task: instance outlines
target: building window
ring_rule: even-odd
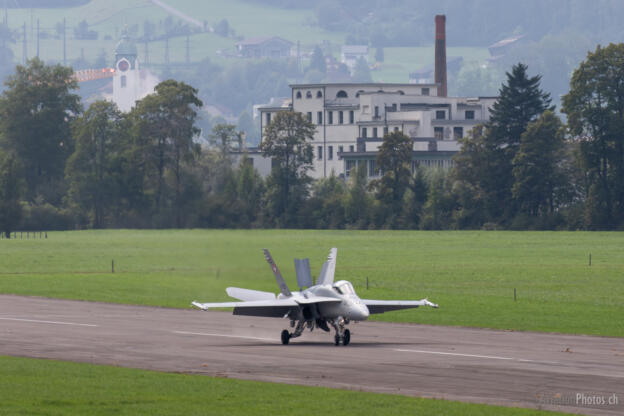
[[[388,128],[386,125],[383,129],[384,136],[388,134]]]
[[[367,129],[368,128],[364,127],[362,129],[362,137],[365,138],[367,137]]]
[[[356,167],[356,161],[354,160],[347,160],[345,164],[345,173],[347,177],[349,177],[352,169]]]
[[[465,111],[465,119],[468,120],[473,120],[475,117],[475,111],[473,110],[469,110]]]
[[[343,146],[338,146],[338,153],[342,154],[344,151],[344,150]],[[338,155],[339,160],[343,159],[341,155]]]
[[[436,113],[436,119],[441,120],[446,118],[445,115],[445,111],[443,110],[437,110]]]
[[[318,160],[322,160],[323,156],[323,148],[322,146],[318,146],[317,149],[317,158]]]
[[[399,127],[394,127],[394,132],[399,132]]]
[[[379,170],[375,159],[373,159],[368,161],[368,175],[371,177],[379,176]]]
[[[404,91],[400,90],[396,91],[400,94],[398,95],[404,95],[405,94]]]
[[[454,139],[457,140],[461,139],[463,136],[463,127],[454,127],[453,130]]]
[[[342,90],[341,90],[337,92],[336,97],[337,98],[348,98],[346,91]]]
[[[378,130],[375,126],[373,129],[373,138],[377,138],[378,136]]]
[[[322,93],[321,91],[317,91],[316,98],[322,98]]]
[[[125,75],[123,75],[120,80],[121,82],[121,88],[126,88],[127,83],[127,79]]]
[[[395,112],[397,111],[397,105],[398,104],[394,103],[392,105],[392,111]]]
[[[356,93],[356,97],[357,99],[360,95],[360,94],[365,92],[364,90],[360,90]]]
[[[443,138],[444,131],[443,127],[434,127],[434,138],[437,140],[442,140]]]
[[[309,122],[312,122],[312,112],[307,112],[307,118]]]
[[[322,113],[323,112],[319,111],[317,113],[317,123],[318,125],[322,125]]]
[[[430,89],[428,88],[422,88],[421,93],[424,96],[429,96],[430,94]]]
[[[332,111],[328,111],[328,124],[333,124],[333,113]]]
[[[349,111],[349,124],[354,124],[354,111],[350,110],[352,111]]]
[[[312,98],[312,93],[309,91],[307,91],[306,94],[306,98]]]
[[[344,122],[344,118],[343,111],[339,111],[338,114],[339,124],[343,124]]]
[[[333,160],[333,146],[328,146],[328,154],[327,156],[328,160]]]
[[[270,124],[271,120],[271,113],[267,113],[266,116],[266,123],[267,125]]]
[[[352,152],[354,152],[354,145],[350,145],[349,147],[349,151]]]
[[[297,99],[301,99],[302,97],[302,95],[300,91],[297,91],[296,96]]]
[[[379,106],[375,106],[374,109],[374,115],[376,118],[379,117]]]

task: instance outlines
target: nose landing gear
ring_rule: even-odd
[[[336,334],[334,338],[334,342],[337,347],[342,342],[343,346],[349,345],[350,341],[350,330],[345,328],[345,325],[349,322],[344,319],[340,317],[333,321],[329,321],[332,326],[336,331]]]

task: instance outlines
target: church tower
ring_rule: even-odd
[[[136,101],[140,99],[141,87],[141,82],[137,49],[136,44],[130,40],[126,30],[124,29],[122,36],[115,49],[115,74],[113,78],[113,100],[121,111],[126,112],[130,111],[134,106]]]

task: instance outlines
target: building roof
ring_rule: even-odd
[[[277,40],[286,43],[290,45],[294,45],[294,43],[292,42],[277,36],[264,36],[260,37],[254,37],[245,39],[241,41],[236,44],[238,46],[244,46],[259,45],[271,40]]]
[[[343,45],[341,49],[342,54],[368,54],[369,49],[367,45]]]
[[[137,56],[138,54],[136,45],[129,37],[126,29],[124,29],[120,40],[117,44],[115,48],[115,55],[130,55]]]
[[[404,87],[435,86],[438,84],[434,83],[419,84],[411,83],[358,83],[347,82],[343,83],[328,83],[306,84],[289,84],[289,87],[294,88],[308,88],[331,87],[373,87],[377,88],[388,87]]]

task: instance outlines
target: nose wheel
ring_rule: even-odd
[[[337,346],[339,346],[342,341],[343,346],[345,346],[349,345],[350,341],[350,331],[349,329],[345,329],[343,335],[341,336],[337,334],[336,334],[334,338],[335,344]]]
[[[283,345],[288,345],[291,336],[288,330],[283,330],[281,333],[281,340]]]

